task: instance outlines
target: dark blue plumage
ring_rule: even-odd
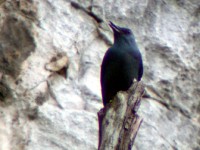
[[[113,31],[114,35],[114,42],[113,46],[108,49],[104,56],[101,68],[101,82],[102,94],[103,102],[104,106],[115,96],[118,91],[126,91],[131,86],[133,79],[140,81],[142,77],[143,73],[143,66],[141,54],[138,48],[133,34],[131,30],[127,28],[123,28],[115,25],[111,22],[109,24]]]

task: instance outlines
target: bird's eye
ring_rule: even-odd
[[[122,31],[124,32],[122,33],[127,34],[131,34],[131,31],[126,29]]]

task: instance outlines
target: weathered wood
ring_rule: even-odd
[[[134,143],[135,138],[142,122],[142,118],[140,118],[137,114],[138,109],[139,109],[141,98],[144,92],[144,84],[141,82],[135,82],[130,88],[128,91],[124,92],[121,91],[117,93],[117,94],[114,99],[111,103],[107,105],[98,112],[99,128],[99,145],[98,150],[131,150],[132,147]]]

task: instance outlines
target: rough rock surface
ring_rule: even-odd
[[[97,111],[102,107],[99,79],[99,72],[101,61],[106,50],[112,42],[112,33],[106,23],[110,20],[122,26],[127,26],[133,30],[139,47],[143,56],[145,73],[143,79],[146,86],[146,93],[140,108],[140,113],[144,120],[135,142],[133,150],[200,150],[200,80],[199,76],[200,68],[200,0],[194,0],[190,1],[182,0],[89,0],[85,1],[81,0],[0,0],[0,7],[0,130],[0,150],[46,150],[80,150],[84,149],[91,150],[97,149],[98,135]],[[64,66],[59,72],[55,68],[50,70],[45,68],[59,55],[69,58],[69,64],[62,64]]]

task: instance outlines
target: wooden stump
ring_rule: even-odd
[[[137,114],[137,112],[139,108],[141,100],[141,98],[144,92],[144,84],[140,81],[141,82],[136,82],[132,85],[128,91],[124,92],[121,91],[117,93],[117,94],[112,102],[108,104],[98,112],[99,128],[99,143],[98,150],[131,150],[134,143],[135,138],[142,122],[142,118],[140,118]]]

